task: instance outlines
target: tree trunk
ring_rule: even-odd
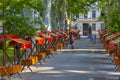
[[[4,40],[3,45],[3,66],[6,66],[6,44]],[[2,17],[3,21],[5,21],[5,7],[4,5],[2,9],[3,15],[2,13]],[[4,24],[4,22],[2,28],[3,26],[3,37],[5,35]],[[3,5],[5,4],[5,1],[3,0]]]
[[[118,5],[119,13],[120,15],[120,0],[118,0]]]
[[[64,0],[63,5],[63,31],[66,27],[65,24],[66,16],[65,11],[66,13],[66,0]]]
[[[57,16],[58,18],[57,13],[57,6],[56,8],[57,3],[56,5],[57,1],[56,0],[52,0],[51,9],[51,19],[52,17],[51,22],[52,30],[56,30],[57,28]]]

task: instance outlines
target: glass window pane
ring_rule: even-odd
[[[92,30],[96,30],[96,24],[94,22],[92,25]]]
[[[94,9],[92,12],[92,18],[96,18],[96,11]]]
[[[103,23],[101,23],[101,30],[105,28],[105,24]]]

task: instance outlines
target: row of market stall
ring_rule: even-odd
[[[2,50],[6,52],[4,52],[3,51],[2,58],[2,62],[0,66],[0,73],[1,77],[5,77],[3,76],[7,75],[9,80],[11,80],[11,76],[15,74],[18,74],[21,79],[22,77],[20,73],[24,70],[25,67],[29,68],[29,69],[32,73],[32,69],[30,67],[31,65],[35,65],[37,63],[43,64],[41,62],[42,59],[44,62],[46,57],[50,58],[51,56],[49,55],[54,55],[54,54],[58,49],[62,49],[66,43],[66,42],[69,43],[69,34],[71,31],[76,39],[77,39],[77,38],[79,31],[79,30],[72,29],[69,31],[64,31],[58,30],[43,32],[37,32],[37,33],[34,37],[26,36],[25,37],[25,38],[20,37],[22,36],[10,35],[12,34],[8,35],[5,35],[0,37],[0,44],[4,43],[5,42],[7,43],[6,48],[7,49],[5,50],[10,49],[12,50],[10,51],[9,52],[14,51],[11,53],[7,53],[7,52],[8,51]],[[11,54],[14,56],[12,58],[8,55]],[[4,49],[3,46],[1,50]]]
[[[108,57],[109,57],[116,66],[115,69],[115,71],[120,71],[120,32],[111,33],[108,29],[103,29],[105,30],[100,30],[98,31],[100,36],[100,39],[104,47],[109,55]]]

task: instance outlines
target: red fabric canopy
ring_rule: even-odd
[[[55,37],[55,40],[59,40],[60,37],[58,37],[60,36],[52,32],[49,32],[50,35]]]
[[[23,40],[20,36],[12,35],[6,35],[6,38],[11,39],[9,40],[13,40],[8,44],[11,46],[18,45],[16,44],[21,44],[22,49],[24,50],[28,48],[32,48],[32,43],[29,41]]]
[[[50,36],[49,36],[42,32],[38,32],[38,34],[44,38],[47,38],[48,40],[48,42],[53,42],[53,38]]]
[[[34,36],[34,39],[37,40],[38,44],[45,44],[46,43],[45,39],[37,36]]]
[[[106,42],[116,37],[120,36],[120,32],[117,32],[111,35],[106,37],[105,40]]]
[[[116,46],[119,42],[120,44],[120,38],[116,38],[116,39],[109,42],[109,45],[108,45],[111,50],[116,50],[114,49],[118,46]]]
[[[20,36],[12,35],[6,35],[6,38],[11,39],[20,39],[21,37]]]
[[[114,41],[110,41],[108,47],[112,50],[116,49],[115,48],[116,43]]]
[[[25,49],[32,48],[32,43],[30,42],[25,42],[21,43],[21,45],[22,49],[27,50]]]
[[[98,33],[101,35],[108,32],[108,29],[104,29],[102,30],[98,30]]]
[[[1,36],[0,39],[0,43],[4,42],[6,38],[7,39],[20,39],[21,37],[14,35],[4,35],[6,36]]]
[[[40,35],[46,34],[43,32],[38,32],[39,36]]]
[[[6,37],[4,36],[0,36],[0,43],[3,43],[4,42]]]
[[[50,36],[49,35],[48,42],[53,42],[53,38]]]
[[[41,38],[43,39],[40,39],[38,40],[38,44],[45,44],[45,39]]]

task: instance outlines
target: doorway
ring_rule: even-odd
[[[83,23],[83,35],[86,36],[88,35],[88,28],[89,24],[87,23]]]
[[[90,27],[88,23],[83,23],[83,35],[85,36],[89,36],[90,35],[92,31],[91,30],[91,25]]]

